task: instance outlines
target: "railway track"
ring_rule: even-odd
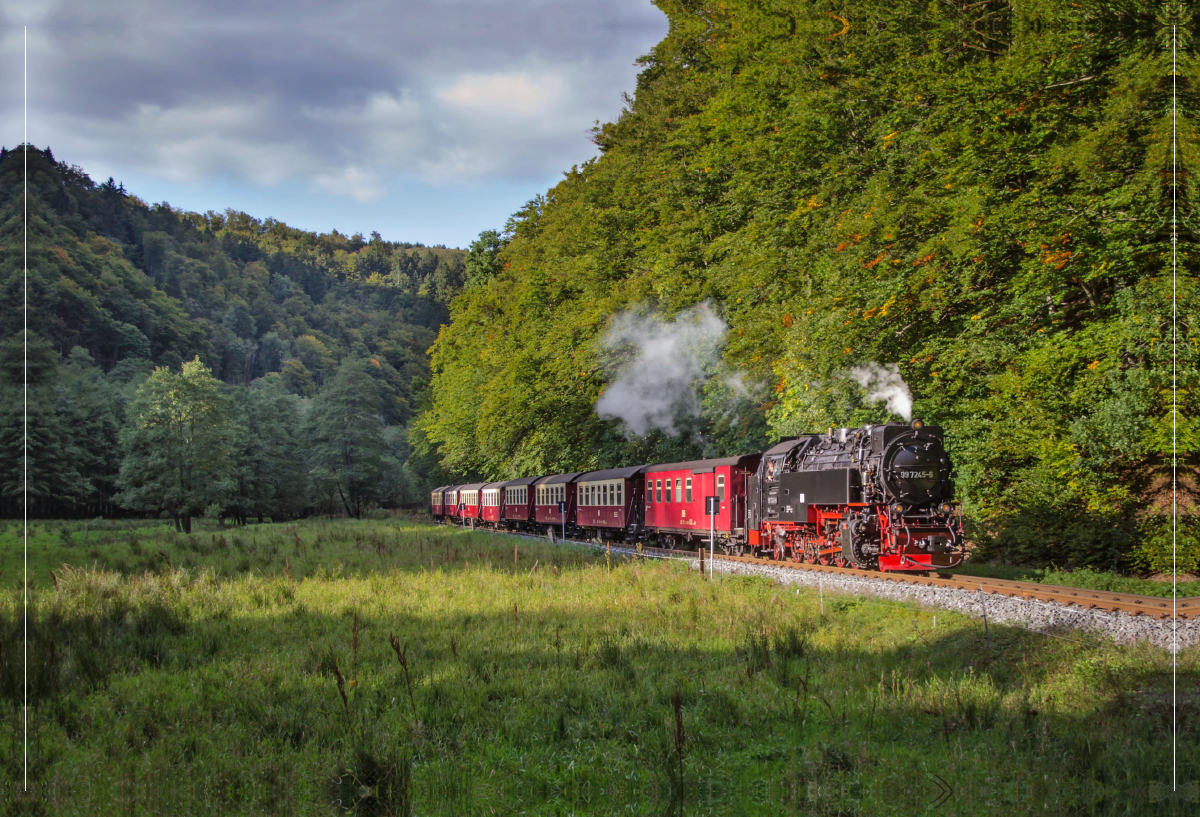
[[[1057,603],[1089,610],[1114,611],[1166,620],[1187,620],[1200,618],[1200,596],[1178,598],[1173,602],[1168,598],[982,577],[941,574],[936,577],[873,571],[807,563],[800,563],[718,553],[711,557],[717,561],[751,564],[766,567],[792,569],[911,584],[935,586],[1009,597]],[[609,547],[619,554],[691,559],[699,557],[702,564],[710,558],[706,549],[695,551],[658,548],[646,546],[604,545],[588,540],[568,538],[569,542],[602,548]],[[545,541],[545,537],[516,533],[520,537]]]
[[[715,554],[715,560],[821,572],[876,579],[886,581],[951,588],[1076,606],[1085,609],[1115,611],[1164,619],[1188,619],[1200,617],[1200,597],[1178,598],[1174,602],[1169,598],[1121,593],[991,578],[956,575],[923,576],[863,571],[858,569],[770,560],[753,557]]]

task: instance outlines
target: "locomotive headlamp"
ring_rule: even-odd
[[[952,505],[948,502],[944,502],[940,504],[938,509],[941,514],[949,514],[952,509]]]
[[[919,429],[923,427],[924,423],[918,419],[914,419],[912,422],[912,427],[915,429]]]

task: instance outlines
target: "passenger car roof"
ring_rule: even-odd
[[[612,479],[626,479],[639,473],[648,466],[639,465],[637,466],[632,466],[594,471],[584,473],[579,476],[579,481],[590,481]]]

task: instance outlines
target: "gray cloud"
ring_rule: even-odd
[[[5,74],[20,63],[22,25],[29,24],[31,141],[87,167],[98,164],[176,183],[221,176],[264,184],[294,179],[308,179],[314,188],[370,201],[383,196],[389,178],[402,173],[437,182],[474,182],[489,178],[542,179],[594,154],[586,134],[593,121],[611,119],[620,112],[622,91],[632,91],[637,70],[632,61],[666,34],[666,18],[645,0],[588,3],[581,0],[455,0],[391,3],[363,0],[344,2],[85,2],[0,0]],[[6,122],[20,124],[21,88],[8,82],[0,92]],[[22,136],[15,127],[0,140],[14,145]]]

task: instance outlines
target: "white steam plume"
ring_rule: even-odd
[[[720,359],[719,349],[728,328],[726,323],[705,302],[681,313],[672,321],[626,312],[615,317],[602,345],[614,350],[630,344],[637,352],[595,404],[601,419],[621,419],[633,435],[642,436],[656,427],[671,435],[678,433],[674,421],[682,414],[699,415],[701,411],[694,384],[706,378]],[[737,388],[742,383],[738,380],[730,384]]]
[[[912,414],[912,396],[909,388],[902,379],[897,364],[880,365],[874,362],[869,362],[862,366],[851,369],[850,375],[868,392],[866,400],[870,402],[886,400],[888,409],[904,418],[905,421],[910,421]]]

